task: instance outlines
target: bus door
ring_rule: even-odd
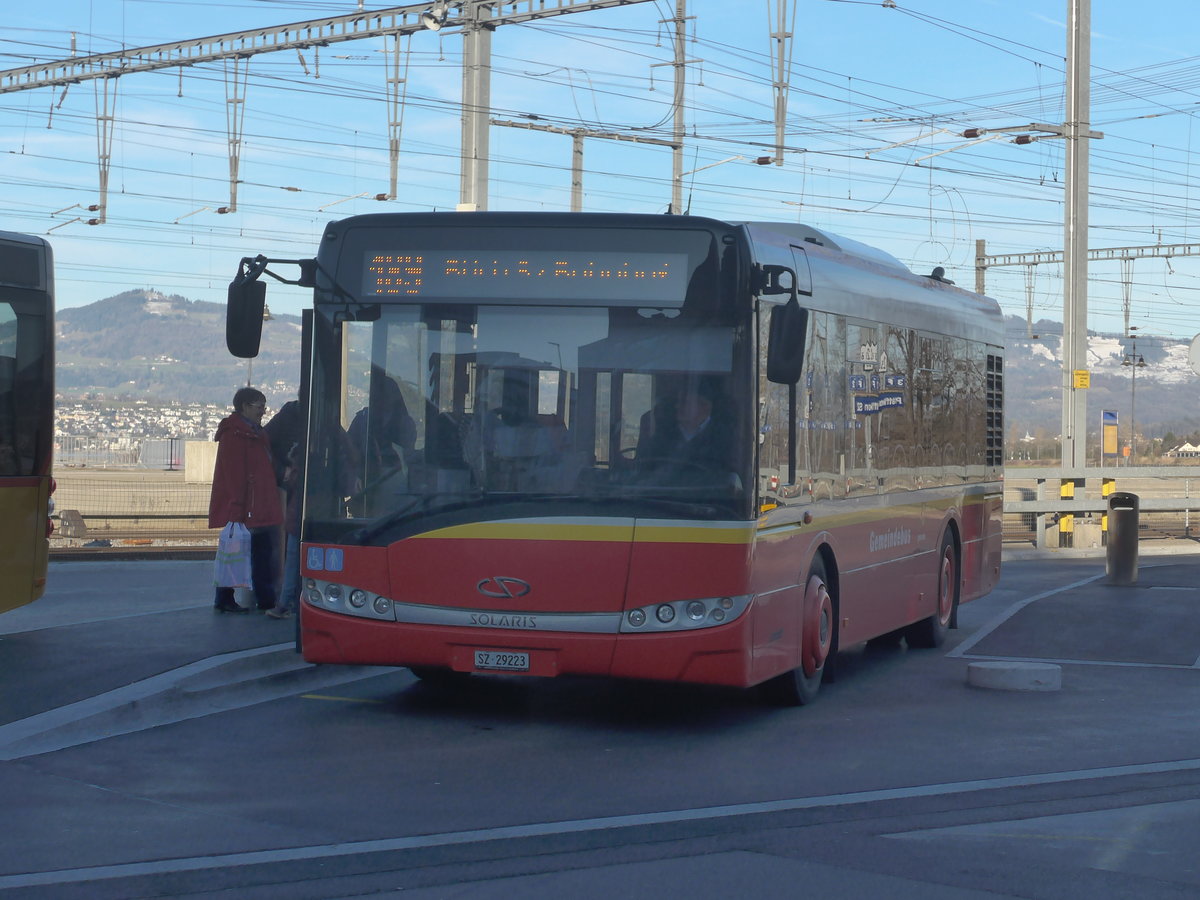
[[[43,595],[48,557],[49,473],[53,392],[51,374],[46,371],[45,354],[47,339],[45,315],[26,315],[18,303],[0,301],[0,612],[23,605]]]

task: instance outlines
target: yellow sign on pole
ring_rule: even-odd
[[[1073,387],[1076,389],[1088,389],[1090,386],[1090,374],[1089,370],[1083,369],[1078,369],[1073,371]]]
[[[1104,410],[1102,414],[1101,424],[1102,444],[1102,451],[1105,456],[1116,456],[1118,452],[1118,430],[1117,425],[1118,415],[1116,411],[1110,411]]]

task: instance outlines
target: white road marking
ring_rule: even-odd
[[[27,873],[0,876],[0,889],[53,885],[341,857],[355,855],[601,831],[620,828],[668,824],[923,797],[932,797],[971,792],[1069,783],[1097,779],[1200,770],[1200,758],[1183,760],[1005,777],[791,799],[585,819],[498,827],[494,828],[193,857]]]

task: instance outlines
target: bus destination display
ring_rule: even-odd
[[[416,300],[424,297],[488,299],[551,299],[563,297],[579,297],[600,300],[632,300],[680,303],[686,295],[689,271],[687,254],[607,251],[540,251],[514,250],[462,252],[417,250],[404,253],[366,253],[363,275],[363,294]]]

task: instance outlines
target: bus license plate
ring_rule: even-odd
[[[529,671],[529,654],[525,652],[519,652],[488,650],[475,650],[474,655],[474,664],[476,669],[515,671]]]

